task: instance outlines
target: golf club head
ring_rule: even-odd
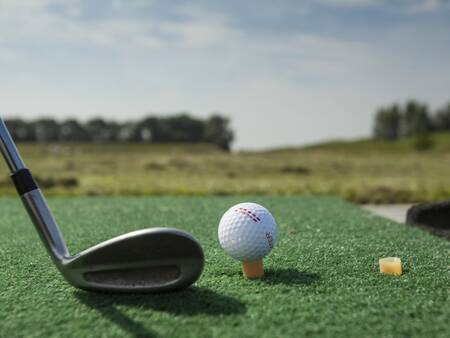
[[[160,292],[177,290],[186,288],[197,280],[202,272],[204,264],[204,256],[201,246],[194,237],[187,233],[174,228],[152,228],[132,232],[103,242],[84,251],[70,258],[58,266],[67,281],[76,287],[87,290],[109,292],[129,293]]]
[[[29,215],[45,247],[58,268],[67,281],[76,287],[93,291],[133,293],[146,292],[159,292],[176,290],[186,288],[198,279],[203,269],[204,259],[202,248],[196,239],[188,233],[172,228],[154,228],[132,232],[101,243],[74,256],[70,255],[59,227],[43,195],[29,170],[27,169],[3,120],[0,117],[0,150],[11,172],[11,177]]]

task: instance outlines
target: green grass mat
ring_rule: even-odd
[[[101,241],[132,230],[154,226],[173,226],[192,232],[202,243],[206,256],[205,271],[195,287],[183,292],[157,295],[111,295],[90,293],[77,290],[66,284],[51,262],[18,199],[0,198],[0,336],[5,337],[112,337],[116,336],[221,337],[295,337],[307,335],[356,337],[365,336],[447,336],[450,331],[449,275],[448,270],[450,244],[421,230],[394,223],[372,215],[355,206],[334,198],[281,197],[273,198],[180,198],[164,197],[160,198],[65,198],[51,199],[50,204],[60,224],[70,250],[76,252]],[[217,241],[217,225],[221,215],[232,204],[249,200],[258,202],[270,209],[279,223],[279,239],[274,250],[266,260],[267,276],[259,281],[248,281],[242,278],[239,264],[224,254]],[[378,273],[378,258],[393,255],[402,257],[405,273],[402,277],[383,276]]]

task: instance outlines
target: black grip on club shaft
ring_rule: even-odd
[[[11,177],[18,193],[21,196],[28,192],[38,189],[38,186],[33,177],[31,173],[28,169],[24,168],[19,170],[11,175]]]

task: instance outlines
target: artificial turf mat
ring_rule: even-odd
[[[149,336],[192,337],[295,337],[307,335],[334,336],[447,336],[450,331],[449,276],[448,271],[449,243],[419,229],[397,224],[375,216],[353,205],[334,198],[283,197],[271,198],[164,198],[65,198],[51,199],[50,204],[60,224],[70,251],[76,252],[113,236],[140,228],[155,226],[174,226],[191,232],[202,242],[206,257],[205,271],[195,287],[182,292],[156,295],[114,295],[90,293],[76,290],[65,282],[51,262],[18,199],[0,198],[0,336],[79,337]],[[274,251],[266,258],[267,276],[261,281],[248,281],[242,278],[239,264],[224,254],[217,242],[217,225],[221,215],[232,204],[247,200],[257,201],[270,209],[279,223],[279,238]],[[402,277],[379,275],[378,258],[393,255],[402,257],[405,273]]]

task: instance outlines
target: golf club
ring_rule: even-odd
[[[128,233],[103,242],[73,256],[70,255],[58,226],[52,214],[42,193],[30,172],[25,166],[4,121],[0,117],[0,143],[1,151],[11,172],[11,178],[38,232],[43,243],[58,269],[67,281],[74,286],[85,290],[111,292],[128,293],[160,292],[183,289],[195,282],[202,273],[204,262],[204,257],[202,249],[198,241],[191,235],[183,231],[172,228],[154,228],[141,230]]]

